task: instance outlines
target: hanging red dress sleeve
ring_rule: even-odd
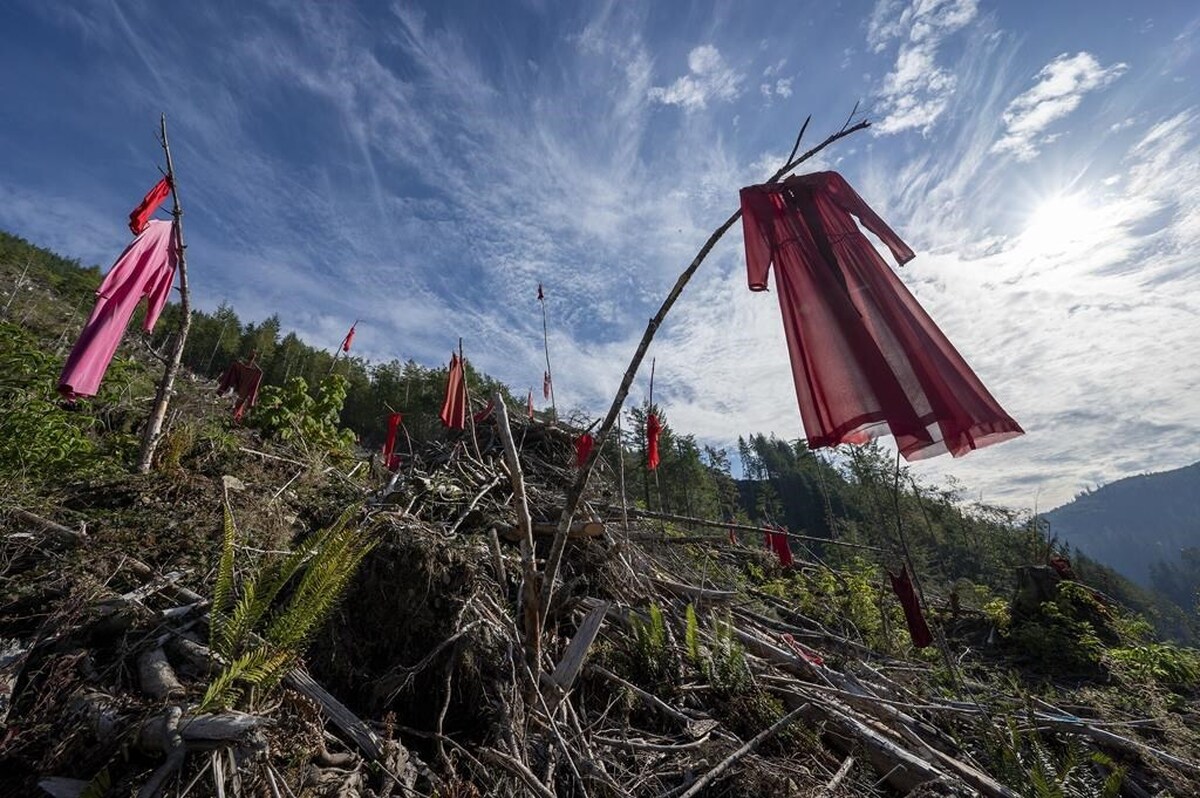
[[[826,172],[820,174],[829,198],[839,207],[858,218],[863,227],[878,236],[889,249],[900,265],[904,265],[915,257],[915,253],[859,195],[841,175],[835,172]]]
[[[740,196],[749,288],[753,291],[767,291],[767,280],[774,253],[774,242],[767,237],[768,229],[761,226],[760,219],[771,219],[771,197],[753,187],[741,189]]]

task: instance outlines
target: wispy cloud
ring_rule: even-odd
[[[731,101],[740,94],[744,76],[729,66],[717,48],[709,43],[692,48],[688,56],[688,73],[678,78],[668,86],[650,88],[649,97],[654,101],[669,105],[677,105],[689,111],[704,109],[712,100]],[[790,81],[786,88],[790,96]]]
[[[375,359],[440,363],[460,334],[475,365],[520,388],[541,377],[541,330],[535,285],[546,284],[559,405],[593,414],[606,406],[649,315],[713,228],[736,207],[736,188],[762,180],[788,152],[796,98],[813,105],[812,142],[843,121],[842,97],[874,88],[876,131],[920,131],[927,137],[860,135],[839,144],[809,168],[838,168],[919,253],[899,274],[1030,435],[957,461],[942,457],[921,466],[923,474],[956,474],[991,498],[1028,504],[1040,483],[1043,504],[1136,468],[1172,467],[1200,457],[1199,377],[1182,356],[1200,338],[1197,279],[1190,253],[1200,250],[1200,159],[1195,89],[1173,82],[1195,58],[1161,26],[1149,34],[1177,54],[1159,65],[1114,43],[1111,50],[1140,68],[1106,93],[1103,113],[1081,103],[1076,147],[1046,151],[1034,167],[990,150],[1010,132],[1003,113],[1053,52],[1111,51],[1067,33],[1029,62],[1030,41],[963,0],[884,0],[864,29],[832,6],[820,41],[788,14],[767,39],[741,30],[726,7],[697,8],[664,34],[654,4],[613,0],[588,7],[483,9],[469,19],[412,3],[372,9],[302,1],[233,11],[122,0],[120,17],[103,4],[29,4],[59,38],[17,56],[0,47],[0,100],[31,111],[1,128],[0,222],[39,242],[106,264],[124,242],[122,220],[154,174],[153,121],[166,109],[181,176],[197,299],[206,308],[227,297],[247,319],[275,313],[313,344],[333,346],[359,316],[359,351]],[[712,252],[655,339],[657,389],[672,424],[720,447],[753,430],[794,438],[802,434],[776,297],[748,292],[737,227]],[[18,101],[29,79],[2,77],[19,56],[61,105],[46,112]],[[1033,147],[1059,131],[1060,116],[1034,133]],[[496,31],[519,23],[536,36],[496,36]]]
[[[895,133],[915,129],[926,133],[944,113],[957,84],[955,73],[939,62],[939,51],[946,38],[968,25],[977,15],[977,0],[914,0],[910,4],[892,0],[879,0],[868,23],[868,44],[874,52],[885,52],[894,41],[899,41],[895,62],[877,90],[881,117],[875,127],[877,134]]]
[[[1122,62],[1103,68],[1093,55],[1087,52],[1080,52],[1074,55],[1061,54],[1044,66],[1035,77],[1035,85],[1013,100],[1003,114],[1006,130],[1004,135],[992,148],[993,153],[1010,154],[1022,161],[1031,160],[1037,156],[1042,146],[1053,141],[1057,134],[1047,133],[1048,128],[1077,109],[1086,94],[1105,88],[1127,71],[1128,66]]]

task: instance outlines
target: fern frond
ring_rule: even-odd
[[[222,547],[215,581],[210,627],[210,647],[219,652],[218,641],[223,640],[225,636],[224,624],[227,613],[233,601],[234,585],[234,550],[236,538],[236,526],[227,498],[223,502],[223,530]]]

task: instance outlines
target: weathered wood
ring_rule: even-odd
[[[809,705],[805,704],[793,710],[762,731],[693,783],[679,798],[693,798],[736,763],[759,748],[765,741],[792,723],[808,709]]]
[[[562,658],[550,678],[557,690],[547,700],[548,708],[552,714],[563,697],[569,692],[585,661],[588,651],[596,638],[605,619],[610,602],[604,602],[588,613],[565,650]]]
[[[739,594],[735,591],[730,591],[698,587],[661,578],[652,578],[653,584],[675,594],[711,602],[727,602],[737,598]]]
[[[606,528],[603,522],[589,521],[587,522],[574,522],[568,535],[569,539],[578,539],[602,537],[605,533]],[[554,524],[536,522],[531,525],[534,537],[550,537],[556,534],[557,528]],[[519,527],[503,527],[498,529],[508,542],[520,542],[525,535]]]
[[[519,456],[511,431],[506,404],[498,390],[493,396],[496,426],[503,445],[505,462],[510,478],[518,524],[522,563],[522,597],[526,661],[533,672],[540,672],[541,650],[542,608],[546,606],[539,596],[539,575],[536,568],[533,529]]]
[[[837,789],[848,774],[855,761],[853,756],[847,756],[832,778],[825,784],[818,798],[831,798],[836,793]]]
[[[24,643],[17,638],[11,639],[0,639],[0,724],[4,724],[10,709],[15,686],[20,676],[32,645]]]
[[[788,538],[802,541],[880,552],[884,551],[879,547],[846,541],[817,537],[786,531],[782,532],[762,527],[731,522],[725,522],[676,514],[645,510],[638,508],[608,508],[624,511],[631,517],[670,521],[678,523],[717,529],[731,529],[762,534],[766,533],[783,534]],[[726,542],[719,536],[711,536],[706,542],[719,543]],[[661,536],[646,538],[662,540]],[[672,542],[669,538],[664,542]]]
[[[380,761],[384,754],[383,741],[360,719],[310,676],[300,669],[294,669],[284,679],[284,684],[318,704],[324,715],[340,729],[373,761]]]
[[[234,711],[193,715],[183,715],[180,707],[173,706],[144,722],[138,732],[137,739],[140,749],[152,752],[169,753],[180,745],[193,749],[211,749],[231,744],[253,742],[253,734],[264,725],[268,725],[272,722],[265,717]]]
[[[185,689],[175,674],[162,648],[153,648],[142,653],[137,660],[139,680],[144,693],[157,700],[182,697],[185,693]]]
[[[46,777],[38,781],[38,787],[54,798],[78,798],[89,785],[89,782],[77,779],[60,777]]]
[[[852,753],[858,745],[866,752],[872,765],[887,783],[903,794],[912,791],[917,785],[932,781],[948,781],[947,775],[935,767],[909,752],[894,741],[877,732],[858,720],[829,706],[808,702],[805,717],[815,724],[824,724],[827,733],[838,748],[842,749],[844,753]]]

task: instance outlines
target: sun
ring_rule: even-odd
[[[1035,254],[1050,255],[1062,253],[1094,238],[1103,229],[1103,221],[1099,211],[1087,203],[1086,199],[1078,194],[1059,194],[1048,197],[1038,204],[1030,216],[1028,224],[1020,236],[1021,243]]]

